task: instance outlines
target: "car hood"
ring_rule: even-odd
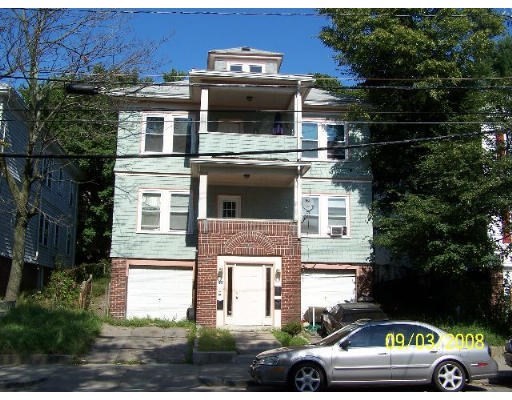
[[[318,347],[314,344],[311,344],[307,345],[296,346],[282,347],[268,350],[258,354],[256,358],[261,358],[271,356],[281,355],[287,353],[295,352],[308,349]]]

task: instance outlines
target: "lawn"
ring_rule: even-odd
[[[100,332],[102,321],[91,313],[77,310],[49,309],[33,304],[21,304],[9,312],[5,317],[0,320],[0,353],[7,354],[57,354],[80,355],[86,353]]]

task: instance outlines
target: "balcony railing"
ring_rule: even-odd
[[[243,134],[280,135],[293,136],[293,116],[278,112],[251,111],[229,112],[222,112],[210,111],[208,117],[208,132],[236,133]]]

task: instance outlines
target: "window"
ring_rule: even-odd
[[[311,149],[315,149],[319,147],[318,136],[318,125],[311,123],[304,123],[302,127],[302,149],[306,150]],[[302,152],[302,158],[318,158],[318,150],[312,150],[310,151],[306,151]]]
[[[146,152],[163,152],[164,136],[164,117],[147,117],[146,121],[145,138],[145,143],[144,148]]]
[[[241,218],[241,196],[229,196],[223,195],[219,196],[218,203],[218,218]]]
[[[55,224],[54,227],[54,248],[56,248],[56,250],[59,246],[60,236],[60,228],[58,224]]]
[[[192,126],[191,119],[185,115],[145,115],[144,120],[143,132],[144,136],[142,146],[142,152],[165,153],[189,153],[191,149],[191,128]]]
[[[348,198],[340,196],[313,195],[309,196],[303,196],[302,201],[302,221],[301,225],[302,235],[314,235],[326,237],[340,237],[348,235]]]
[[[249,72],[254,73],[262,73],[263,71],[263,67],[260,65],[249,65]]]
[[[346,148],[330,148],[336,146],[345,146],[345,133],[343,125],[327,125],[325,126],[327,138],[327,145],[330,149],[327,150],[327,158],[336,160],[345,159]]]
[[[228,70],[231,72],[240,72],[259,73],[263,73],[264,71],[264,65],[262,64],[251,64],[235,63],[231,63],[233,64],[228,63]]]
[[[346,139],[345,126],[342,124],[329,124],[317,122],[304,122],[302,125],[302,150],[302,158],[316,159],[321,160],[343,160],[347,158],[347,151],[345,147],[347,143]],[[318,148],[329,148],[326,150],[311,150]],[[342,148],[330,148],[335,146],[339,146]]]
[[[47,246],[48,244],[49,236],[50,222],[49,218],[46,214],[40,213],[39,216],[39,233],[38,237],[39,243],[43,245],[43,246]]]
[[[188,193],[179,193],[168,191],[149,190],[141,192],[139,203],[139,221],[138,230],[142,232],[171,233],[183,233],[188,231],[190,197]]]
[[[242,64],[234,64],[230,65],[230,71],[233,72],[241,72],[243,71],[243,67]]]
[[[352,335],[347,338],[350,342],[350,347],[386,347],[386,336],[389,334],[390,330],[389,326],[385,325],[377,325],[373,326],[364,327]]]
[[[141,229],[145,230],[160,231],[160,213],[161,193],[143,193],[142,197],[141,216]]]

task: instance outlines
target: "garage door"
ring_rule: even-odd
[[[350,273],[317,272],[313,273],[302,273],[301,311],[302,316],[309,307],[329,307],[341,302],[350,301],[354,301],[355,297],[355,273]]]
[[[127,300],[127,318],[138,317],[142,318],[147,317],[172,320],[181,320],[186,318],[186,314],[187,308],[191,307],[192,301],[192,293],[193,271],[189,269],[173,268],[175,269],[149,268],[130,268],[128,277]]]

